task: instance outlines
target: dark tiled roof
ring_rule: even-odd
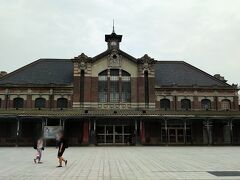
[[[25,84],[30,84],[45,85],[49,84],[64,85],[68,85],[72,84],[73,80],[73,64],[71,60],[69,59],[40,59],[19,69],[5,76],[1,79],[0,80],[0,85],[3,84],[12,84],[16,85]]]
[[[0,79],[0,85],[21,85],[32,84],[41,86],[42,85],[50,85],[48,84],[57,85],[71,85],[73,82],[73,62],[69,59],[40,59],[7,75]],[[181,86],[195,86],[193,85],[202,86],[209,86],[232,87],[227,84],[191,65],[185,62],[181,61],[157,61],[155,65],[155,76],[156,86],[170,86],[174,85]],[[107,50],[91,59],[95,61],[109,54],[111,52]],[[120,50],[118,52],[130,60],[131,60],[137,63],[137,59],[124,52]]]
[[[170,86],[174,85],[181,86],[195,86],[193,85],[202,86],[222,86],[229,87],[230,85],[221,81],[207,73],[185,62],[181,61],[157,61],[155,65],[155,82],[156,86]]]

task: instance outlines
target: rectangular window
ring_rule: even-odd
[[[80,100],[81,106],[83,106],[84,98],[84,70],[81,70],[80,83]]]
[[[99,76],[98,79],[100,81],[107,81],[107,76]]]
[[[144,82],[145,80],[144,84],[145,98],[145,106],[148,107],[149,105],[149,88],[148,75],[148,71],[145,71],[144,74]]]
[[[98,94],[99,98],[99,102],[107,102],[107,88],[108,90],[107,85],[107,80],[99,80],[98,83],[99,96]]]
[[[110,72],[110,76],[119,76],[119,70],[117,69],[111,69]]]
[[[118,79],[117,81],[118,77],[115,78],[114,76],[110,78],[114,78],[110,81],[110,102],[118,102],[119,100],[119,83]]]
[[[99,92],[99,102],[107,102],[107,93],[105,92]]]
[[[131,102],[131,81],[126,81],[125,79],[125,82],[122,78],[122,102]]]
[[[119,81],[119,77],[117,76],[111,76],[110,79],[110,81]]]

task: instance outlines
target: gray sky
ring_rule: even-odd
[[[1,64],[0,69],[10,72],[40,58],[72,58],[83,52],[89,56],[94,56],[106,49],[106,44],[104,40],[104,34],[111,33],[112,27],[112,19],[115,19],[115,25],[116,33],[124,35],[121,45],[121,49],[136,57],[142,57],[145,53],[158,60],[183,60],[213,75],[219,73],[227,79],[229,83],[236,83],[240,84],[240,0],[131,0],[0,0],[0,60]]]

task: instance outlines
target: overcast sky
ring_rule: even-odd
[[[147,53],[150,56],[158,60],[183,60],[213,75],[219,73],[227,79],[229,83],[236,83],[240,84],[240,0],[131,0],[19,0],[0,0],[0,70],[4,70],[10,72],[40,58],[73,58],[83,52],[89,56],[94,56],[106,49],[106,44],[104,40],[104,35],[112,32],[112,19],[115,19],[115,27],[116,33],[123,35],[121,49],[135,57],[140,57]]]

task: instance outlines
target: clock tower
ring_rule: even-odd
[[[117,35],[115,32],[114,27],[113,25],[113,30],[111,34],[109,34],[105,35],[105,40],[108,44],[108,50],[119,49],[119,43],[120,43],[122,39],[122,35]]]

